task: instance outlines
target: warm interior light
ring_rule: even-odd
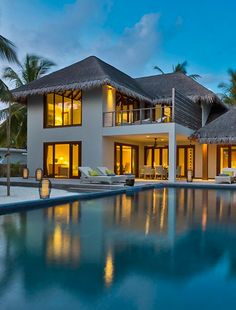
[[[43,170],[41,168],[37,168],[35,172],[35,177],[36,181],[41,181],[43,177]]]
[[[23,179],[28,179],[29,177],[29,169],[28,168],[24,168],[23,170],[23,174],[22,175]]]
[[[107,89],[107,111],[113,111],[114,109],[114,95],[113,97],[114,89],[110,86],[108,86]]]
[[[104,271],[104,278],[106,286],[108,287],[112,284],[114,275],[114,272],[113,259],[111,250],[109,250],[107,255]]]
[[[49,179],[42,179],[39,185],[39,189],[40,199],[46,199],[50,198],[51,188],[51,183]]]

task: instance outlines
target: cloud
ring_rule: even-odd
[[[157,51],[158,47],[160,46],[161,36],[158,26],[160,15],[156,13],[147,14],[141,17],[133,26],[124,28],[122,33],[118,35],[111,29],[106,26],[106,20],[112,8],[113,0],[78,0],[71,4],[64,5],[60,10],[53,10],[49,8],[36,6],[33,2],[29,2],[24,0],[20,1],[21,9],[17,0],[11,0],[11,7],[6,0],[2,0],[0,6],[0,23],[3,34],[15,42],[19,49],[19,55],[21,59],[27,52],[45,56],[54,61],[61,67],[68,65],[92,54],[96,55],[125,71],[129,68],[129,73],[137,74]]]
[[[114,40],[111,38],[106,38],[101,41],[96,47],[96,51],[98,55],[103,55],[115,65],[126,72],[128,67],[129,73],[136,74],[141,71],[152,56],[156,53],[161,41],[161,35],[158,30],[158,23],[160,16],[159,14],[146,14],[135,24],[129,28],[125,28],[121,36]]]

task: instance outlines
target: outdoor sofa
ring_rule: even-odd
[[[89,167],[79,167],[79,169],[81,173],[81,179],[80,177],[81,182],[90,183],[97,183],[110,184],[121,183],[125,182],[123,177],[115,175],[110,176],[106,175],[102,175],[98,173],[97,173],[92,169]]]
[[[125,183],[127,179],[135,179],[135,175],[131,174],[116,175],[113,171],[111,171],[106,167],[97,167],[97,169],[101,175],[106,176],[117,176],[115,177],[121,181],[119,182]]]
[[[230,184],[235,182],[236,178],[236,168],[225,168],[223,169],[221,174],[215,177],[215,182],[219,184],[224,183],[228,183]]]

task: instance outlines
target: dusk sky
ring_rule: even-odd
[[[221,81],[227,81],[227,68],[236,69],[235,59],[236,51],[235,19],[236,15],[236,0],[200,0],[196,1],[182,0],[138,0],[134,1],[118,0],[0,0],[0,24],[1,34],[13,41],[17,47],[20,60],[27,53],[33,53],[49,58],[57,63],[57,69],[78,61],[90,55],[95,55],[131,75],[135,77],[139,76],[157,74],[152,66],[157,65],[167,72],[171,71],[173,64],[187,60],[189,64],[187,72],[200,74],[202,77],[199,82],[219,93],[217,86]]]

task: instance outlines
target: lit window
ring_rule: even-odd
[[[81,125],[82,121],[81,112],[82,114],[81,91],[66,91],[63,95],[51,93],[46,95],[46,101],[45,126],[48,127],[66,126]]]

